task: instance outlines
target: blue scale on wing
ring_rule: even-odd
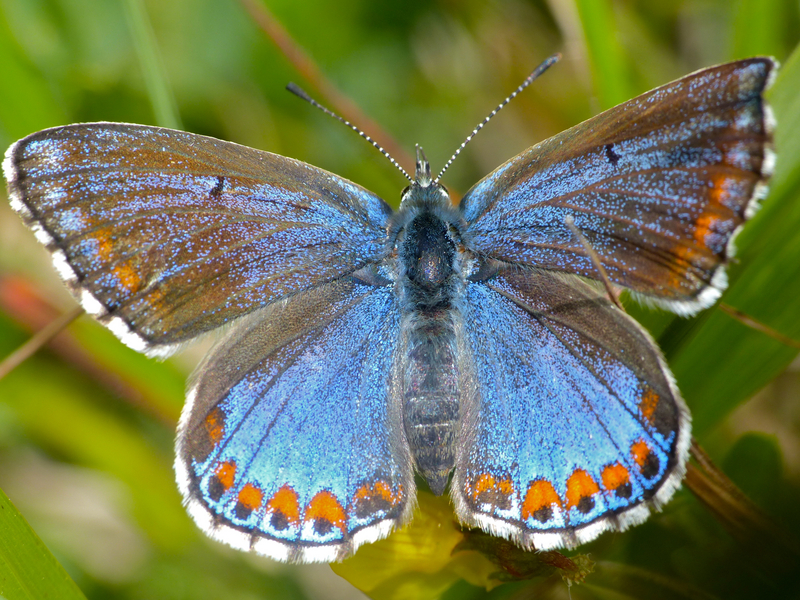
[[[472,244],[480,254],[503,261],[578,274],[597,279],[597,270],[564,221],[569,215],[600,257],[612,282],[627,287],[679,313],[690,314],[712,303],[726,283],[718,271],[726,264],[728,243],[749,214],[769,171],[769,124],[761,95],[774,64],[766,59],[753,59],[701,71],[622,104],[533,147],[504,164],[468,191],[461,204]]]
[[[593,288],[575,278],[509,267],[490,279],[468,285],[464,316],[466,344],[471,354],[476,397],[460,430],[461,440],[454,483],[457,511],[461,519],[540,549],[577,544],[584,526],[601,527],[586,538],[593,538],[604,528],[620,527],[617,517],[659,495],[669,497],[680,479],[689,439],[688,415],[657,348],[644,331]]]
[[[278,299],[341,277],[379,260],[384,252],[385,225],[391,209],[374,194],[323,170],[284,157],[209,138],[151,127],[105,123],[73,125],[32,135],[17,147],[18,185],[33,216],[65,254],[79,281],[66,282],[77,296],[85,289],[112,315],[118,317],[152,349],[172,346],[229,322]]]
[[[391,526],[407,518],[414,487],[410,455],[403,437],[400,406],[390,401],[400,316],[392,287],[367,285],[354,278],[344,278],[271,306],[231,334],[198,370],[202,375],[194,390],[196,399],[186,419],[184,441],[177,453],[188,469],[187,497],[199,500],[222,526],[242,531],[255,538],[264,537],[294,545],[349,545],[357,532],[371,526],[384,527],[373,538],[387,534]]]

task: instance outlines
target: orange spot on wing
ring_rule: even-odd
[[[300,510],[297,493],[287,484],[281,487],[269,500],[266,505],[268,510],[272,512],[280,511],[288,521],[295,524],[299,523],[300,517]]]
[[[630,475],[627,468],[619,463],[606,466],[601,473],[603,487],[608,490],[615,490],[625,484],[629,483],[630,479]]]
[[[640,440],[631,445],[631,453],[635,461],[640,467],[644,466],[651,451],[649,447],[644,440]]]
[[[209,438],[212,444],[217,444],[223,436],[224,430],[224,414],[220,408],[216,408],[207,415],[204,423]]]
[[[102,228],[104,229],[99,229],[93,232],[92,239],[94,239],[97,244],[97,253],[102,260],[107,261],[111,261],[113,247],[111,240],[111,231],[108,229]]]
[[[521,507],[521,517],[524,521],[531,517],[539,510],[550,506],[554,504],[560,507],[562,506],[561,500],[550,481],[544,480],[537,480],[530,483]]]
[[[716,214],[702,213],[695,222],[694,238],[698,245],[705,247],[706,245],[706,236],[713,231],[714,224],[720,219]]]
[[[133,293],[139,289],[141,283],[141,279],[131,266],[125,263],[121,263],[113,267],[113,272],[119,281],[121,286],[129,293]]]
[[[152,310],[160,311],[164,310],[164,302],[163,302],[165,295],[163,291],[157,287],[155,287],[148,290],[144,299],[150,306]]]
[[[706,271],[710,271],[720,260],[707,245],[708,235],[720,232],[725,236],[726,225],[719,226],[720,221],[724,222],[731,218],[742,221],[738,206],[741,202],[741,192],[738,188],[738,180],[728,173],[717,172],[711,175],[705,203],[700,207],[701,211],[694,221],[686,224],[690,229],[686,233],[691,236],[686,238],[684,243],[676,243],[670,251],[676,259],[669,285],[680,288],[691,272],[694,266]]]
[[[645,389],[639,404],[639,408],[642,414],[647,421],[652,423],[654,413],[658,405],[660,397],[655,391],[648,387]]]
[[[708,202],[703,211],[695,221],[694,239],[701,246],[706,247],[706,238],[709,233],[715,233],[718,229],[717,225],[719,221],[733,218],[742,221],[739,204],[744,204],[741,198],[742,190],[737,184],[737,180],[728,174],[718,173],[711,176],[711,188],[708,195]]]
[[[585,470],[580,469],[576,469],[567,480],[566,503],[566,508],[577,507],[583,497],[589,497],[599,492],[599,486]]]
[[[233,461],[227,461],[218,465],[215,471],[215,475],[220,484],[224,489],[226,491],[232,487],[234,483],[236,470],[236,463]]]
[[[709,205],[716,207],[724,207],[729,196],[728,188],[729,176],[718,174],[711,177],[711,190],[709,194]]]
[[[493,492],[508,496],[513,493],[513,484],[509,478],[497,480],[491,475],[483,472],[473,486],[473,497],[476,501],[483,492]]]
[[[113,264],[118,258],[114,243],[114,234],[112,230],[108,228],[100,228],[92,232],[91,238],[96,244],[96,257],[108,266],[111,266],[111,273],[117,278],[120,288],[129,294],[136,292],[142,288],[142,279],[136,269],[127,262],[121,262],[117,264]],[[88,228],[92,226],[94,220],[89,220],[86,225]]]
[[[355,493],[353,497],[354,501],[364,500],[372,498],[379,497],[393,505],[397,504],[402,499],[402,486],[399,486],[397,493],[393,493],[387,483],[383,481],[378,481],[371,486],[365,485],[361,486]]]
[[[238,496],[238,500],[243,506],[252,511],[257,509],[260,507],[263,500],[263,492],[258,487],[251,483],[247,483],[239,492]]]
[[[315,495],[307,506],[304,517],[305,522],[320,519],[326,520],[343,531],[345,531],[345,513],[342,506],[334,495],[328,491],[321,491]]]

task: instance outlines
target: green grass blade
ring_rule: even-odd
[[[52,96],[46,80],[31,63],[16,42],[14,34],[2,11],[0,11],[0,65],[2,65],[2,75],[0,79],[0,147],[3,149],[14,140],[41,127],[43,123],[47,125],[55,125],[65,120],[65,113]]]
[[[65,600],[85,600],[85,597],[74,582],[1,489],[0,492],[0,550],[0,597],[4,600],[40,600],[46,598]]]
[[[3,382],[4,403],[14,412],[16,422],[31,439],[67,458],[70,462],[111,474],[128,486],[131,494],[131,513],[155,545],[170,550],[179,548],[192,538],[194,531],[181,505],[171,466],[171,453],[159,451],[125,415],[113,410],[109,401],[99,405],[89,399],[96,393],[82,377],[77,377],[66,368],[52,364],[48,365],[49,377],[36,379],[34,374],[44,361],[35,357],[10,374]]]
[[[776,147],[778,154],[778,164],[772,186],[773,196],[782,197],[793,194],[800,186],[800,117],[800,46],[798,46],[780,71],[774,86],[768,93],[768,97],[774,109],[777,118],[776,137]]]
[[[779,57],[784,55],[783,33],[787,18],[788,7],[786,0],[739,0],[736,5],[731,40],[732,45],[731,54],[731,59],[737,59],[766,54]]]
[[[629,99],[633,96],[623,49],[617,37],[617,29],[611,4],[606,0],[576,0],[576,6],[586,42],[588,58],[593,79],[594,88],[602,109],[607,109]]]
[[[176,102],[171,90],[165,68],[159,52],[157,43],[144,7],[141,0],[126,0],[125,5],[130,28],[143,73],[148,93],[156,119],[158,125],[175,129],[183,129]]]

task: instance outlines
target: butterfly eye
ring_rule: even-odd
[[[401,195],[401,201],[405,198],[409,191],[411,187],[412,186],[408,185],[402,190]]]

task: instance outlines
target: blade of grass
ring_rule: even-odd
[[[156,363],[120,344],[112,334],[88,318],[75,323],[48,342],[48,349],[72,368],[81,372],[98,386],[104,388],[112,396],[126,402],[167,425],[170,429],[174,428],[179,416],[185,385],[185,373],[167,363]],[[0,276],[0,311],[7,313],[20,329],[31,332],[55,328],[60,320],[67,319],[67,312],[59,318],[58,310],[46,300],[46,293],[22,279]],[[5,335],[0,345],[0,380],[18,364],[13,364],[21,356],[12,354],[13,345],[8,345],[16,335],[13,326],[5,327],[0,318],[0,335]],[[31,340],[19,346],[31,349]],[[37,333],[34,338],[41,339],[43,334]]]
[[[733,31],[730,37],[732,45],[730,54],[732,59],[740,59],[762,54],[781,57],[784,51],[783,38],[784,25],[788,22],[785,12],[789,8],[784,0],[738,0],[734,14]]]
[[[631,98],[633,94],[624,53],[616,34],[617,30],[612,6],[608,0],[576,0],[577,10],[585,38],[594,87],[602,109],[607,109]]]
[[[243,7],[258,26],[278,48],[281,53],[303,77],[331,104],[333,110],[365,132],[401,164],[407,171],[412,172],[415,161],[407,151],[388,133],[378,123],[371,119],[348,97],[336,88],[320,69],[308,53],[292,38],[290,34],[270,11],[261,3],[250,0],[240,0]]]
[[[65,122],[66,118],[63,110],[53,96],[48,84],[27,58],[22,50],[16,43],[14,34],[5,18],[4,12],[0,10],[0,65],[2,65],[2,77],[0,77],[0,140],[0,148],[4,148],[14,140],[43,126],[54,125]]]
[[[127,18],[143,74],[157,124],[161,126],[176,129],[183,129],[177,106],[169,84],[169,79],[158,49],[157,43],[144,7],[141,0],[126,0],[125,5]]]
[[[61,600],[86,600],[81,591],[1,489],[0,492],[0,559],[0,596],[5,600],[39,600],[45,598],[57,598]]]
[[[171,451],[164,447],[156,448],[137,423],[132,422],[129,415],[115,410],[113,402],[98,388],[68,367],[40,356],[35,356],[8,375],[3,381],[3,402],[15,415],[16,422],[28,436],[42,447],[70,462],[109,473],[124,483],[130,491],[132,500],[132,513],[142,528],[156,545],[169,551],[176,551],[190,541],[195,532],[181,505],[171,466]],[[47,370],[47,377],[41,377],[42,368]]]
[[[83,309],[79,307],[63,314],[49,323],[43,328],[38,331],[21,346],[10,355],[3,359],[0,363],[0,379],[30,357],[32,355],[49,342],[65,328],[84,313]]]

